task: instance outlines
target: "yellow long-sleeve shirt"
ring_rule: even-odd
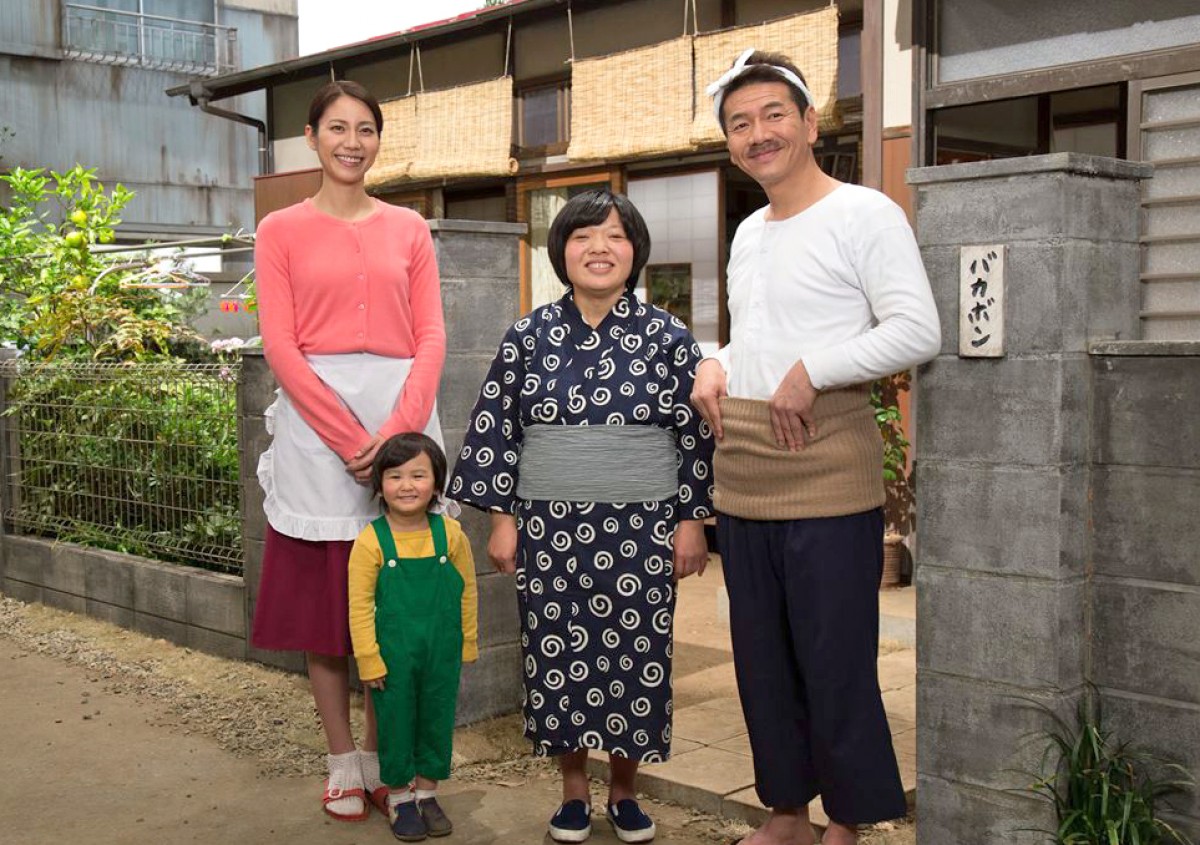
[[[368,525],[355,540],[349,559],[349,625],[360,678],[365,681],[385,677],[387,669],[381,657],[375,629],[375,593],[378,574],[383,562],[383,556],[373,525]],[[464,585],[461,602],[463,642],[462,656],[463,662],[474,662],[478,657],[477,630],[477,592],[474,561],[469,541],[458,522],[450,517],[443,517],[450,560],[463,579]],[[434,554],[434,543],[431,531],[427,529],[413,532],[391,532],[400,558],[415,558],[428,557]]]

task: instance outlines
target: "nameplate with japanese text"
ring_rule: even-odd
[[[960,296],[959,357],[1000,357],[1004,356],[1005,268],[1005,245],[989,245],[985,246],[964,246],[960,248]]]

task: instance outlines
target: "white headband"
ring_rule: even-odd
[[[797,74],[782,66],[759,64],[750,65],[746,62],[756,51],[753,47],[743,52],[731,68],[724,73],[721,77],[706,88],[706,94],[714,98],[714,115],[718,123],[721,124],[721,110],[726,88],[735,80],[751,68],[758,67],[766,67],[776,72],[787,82],[798,89],[805,96],[807,103],[811,106],[815,106],[815,100],[807,87]]]

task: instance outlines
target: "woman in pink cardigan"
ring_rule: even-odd
[[[353,539],[379,512],[369,488],[370,465],[381,442],[398,432],[423,431],[442,442],[435,401],[445,354],[445,336],[437,268],[428,226],[416,212],[371,198],[363,183],[379,149],[383,120],[378,102],[359,84],[342,80],[322,86],[311,103],[305,137],[321,162],[322,186],[314,197],[266,216],[257,229],[255,262],[264,354],[279,384],[278,398],[266,415],[273,440],[258,469],[268,524],[261,581],[256,601],[251,643],[260,649],[305,651],[312,690],[328,744],[329,776],[322,802],[327,814],[344,821],[365,820],[373,802],[386,814],[386,789],[380,784],[373,712],[368,698],[362,751],[356,748],[349,721],[348,656],[352,653],[347,618],[347,565]]]

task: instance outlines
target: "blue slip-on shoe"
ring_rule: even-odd
[[[562,804],[549,822],[549,835],[555,842],[572,843],[584,842],[591,834],[590,816],[590,806],[582,800],[576,799]]]
[[[439,837],[449,835],[453,829],[453,825],[444,812],[437,801],[436,796],[424,799],[417,799],[418,810],[426,826],[427,834],[431,837]]]
[[[405,842],[419,842],[425,840],[427,836],[427,827],[414,800],[408,800],[399,803],[389,808],[391,820],[391,829],[396,839]]]
[[[607,811],[607,817],[620,841],[627,843],[642,843],[651,841],[656,836],[656,828],[654,823],[641,809],[637,802],[632,799],[622,799],[614,805],[610,804]]]

